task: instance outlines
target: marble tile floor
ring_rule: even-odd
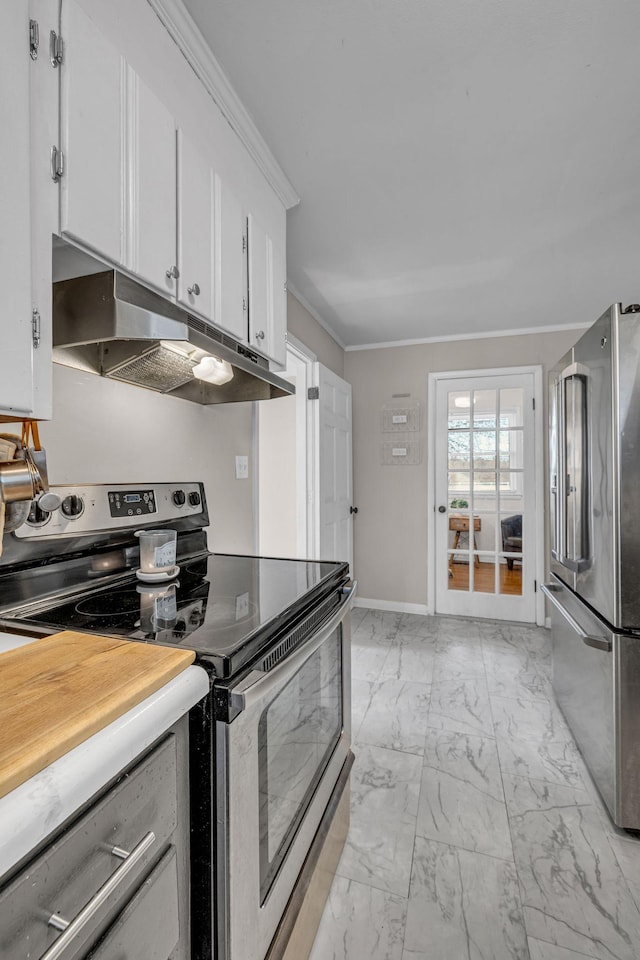
[[[640,841],[614,831],[552,694],[549,632],[537,627],[500,622],[400,614],[358,608],[354,611],[352,635],[352,674],[354,763],[350,831],[312,951],[311,960],[640,960]]]

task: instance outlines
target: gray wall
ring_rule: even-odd
[[[433,343],[401,347],[346,352],[343,377],[352,385],[353,413],[354,501],[359,509],[354,525],[354,566],[361,597],[394,603],[426,604],[428,567],[427,546],[428,517],[427,510],[427,386],[429,372],[479,369],[542,364],[546,372],[580,335],[578,330],[559,333]],[[380,460],[380,409],[396,393],[408,393],[422,405],[421,445],[423,458],[418,466],[382,466]]]

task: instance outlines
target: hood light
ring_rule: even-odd
[[[199,363],[193,369],[193,374],[197,379],[202,380],[215,385],[222,385],[230,381],[234,375],[233,369],[229,363],[216,357],[207,355],[203,357]]]

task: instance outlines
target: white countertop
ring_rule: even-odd
[[[160,689],[103,729],[0,799],[0,878],[149,746],[208,692],[209,684],[207,674],[201,667],[191,666]],[[35,639],[0,632],[0,653],[31,642]]]

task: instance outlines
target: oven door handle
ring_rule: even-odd
[[[240,712],[250,708],[263,698],[271,695],[274,689],[283,685],[296,673],[303,663],[327,641],[352,605],[357,589],[357,580],[346,582],[343,592],[345,598],[335,612],[325,624],[289,656],[269,672],[251,671],[231,692],[231,702],[234,708]]]

